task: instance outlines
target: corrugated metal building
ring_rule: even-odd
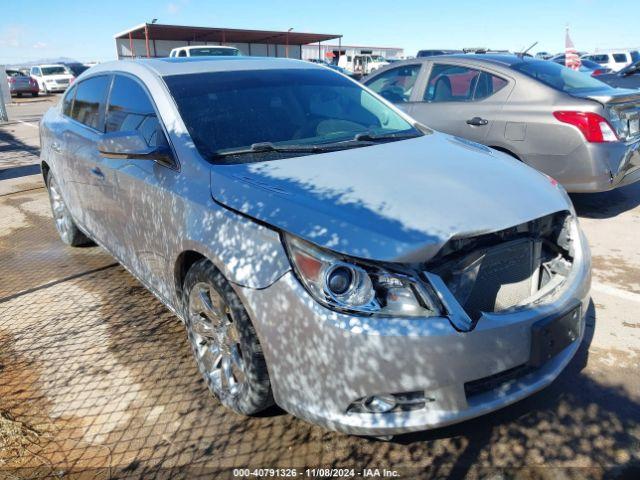
[[[342,35],[305,33],[292,31],[272,31],[183,26],[152,23],[144,23],[119,33],[115,35],[116,54],[118,59],[141,57],[167,57],[173,48],[189,45],[226,45],[238,48],[244,55],[298,58],[303,58],[303,47],[309,44],[314,44],[317,52],[317,45],[329,40],[341,40]]]

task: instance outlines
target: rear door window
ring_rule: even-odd
[[[377,76],[371,81],[365,84],[372,90],[379,94],[386,99],[394,103],[404,103],[409,101],[412,92],[421,67],[420,63],[412,65],[406,65],[389,70]]]
[[[596,54],[585,57],[590,60],[600,64],[605,64],[609,62],[609,60],[608,55],[604,54]]]
[[[620,54],[613,54],[614,61],[617,63],[626,63],[627,61],[627,55],[623,53],[618,53]]]
[[[104,131],[104,111],[107,92],[111,76],[104,76],[92,77],[77,84],[76,89],[76,93],[71,112],[71,117],[81,123],[96,130]]]
[[[427,87],[424,96],[424,101],[433,103],[442,102],[461,102],[478,101],[489,97],[506,86],[508,81],[495,75],[482,71],[462,66],[441,64],[433,64]]]
[[[592,90],[610,89],[610,87],[594,78],[581,72],[575,71],[552,62],[537,60],[530,60],[512,65],[511,68],[539,81],[555,89],[572,94]]]
[[[69,89],[66,93],[63,100],[63,114],[66,116],[71,117],[72,112],[72,108],[76,90],[76,86],[75,85]]]
[[[137,131],[141,133],[149,146],[156,146],[160,143],[165,144],[164,135],[161,131],[159,122],[153,105],[145,89],[136,81],[132,78],[116,74],[110,95],[106,118],[106,132],[126,131],[130,132]]]

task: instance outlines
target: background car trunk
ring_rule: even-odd
[[[627,142],[640,140],[640,91],[636,92],[629,90],[622,90],[618,93],[600,95],[596,94],[576,95],[596,101],[602,104],[605,108],[608,119],[621,140]]]

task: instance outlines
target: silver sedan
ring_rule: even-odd
[[[571,70],[553,62],[512,55],[491,54],[483,55],[462,54],[408,60],[380,70],[366,79],[365,84],[421,122],[437,130],[478,142],[507,153],[558,180],[569,192],[596,192],[609,190],[640,180],[640,91],[613,88],[583,73]]]
[[[556,182],[508,156],[474,143],[431,131],[346,76],[308,62],[277,59],[219,57],[215,59],[161,59],[104,63],[85,72],[42,120],[42,168],[61,240],[73,246],[94,241],[106,249],[184,322],[197,364],[210,390],[225,405],[242,414],[255,414],[275,402],[297,416],[344,432],[382,436],[451,424],[503,407],[547,386],[570,361],[582,339],[590,285],[590,253],[567,194]]]

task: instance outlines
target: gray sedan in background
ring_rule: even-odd
[[[592,192],[605,191],[640,180],[640,92],[613,88],[585,74],[574,71],[552,62],[513,55],[452,55],[410,60],[384,68],[367,78],[364,83],[371,89],[402,108],[407,113],[432,128],[478,142],[507,153],[558,180],[569,192]]]

